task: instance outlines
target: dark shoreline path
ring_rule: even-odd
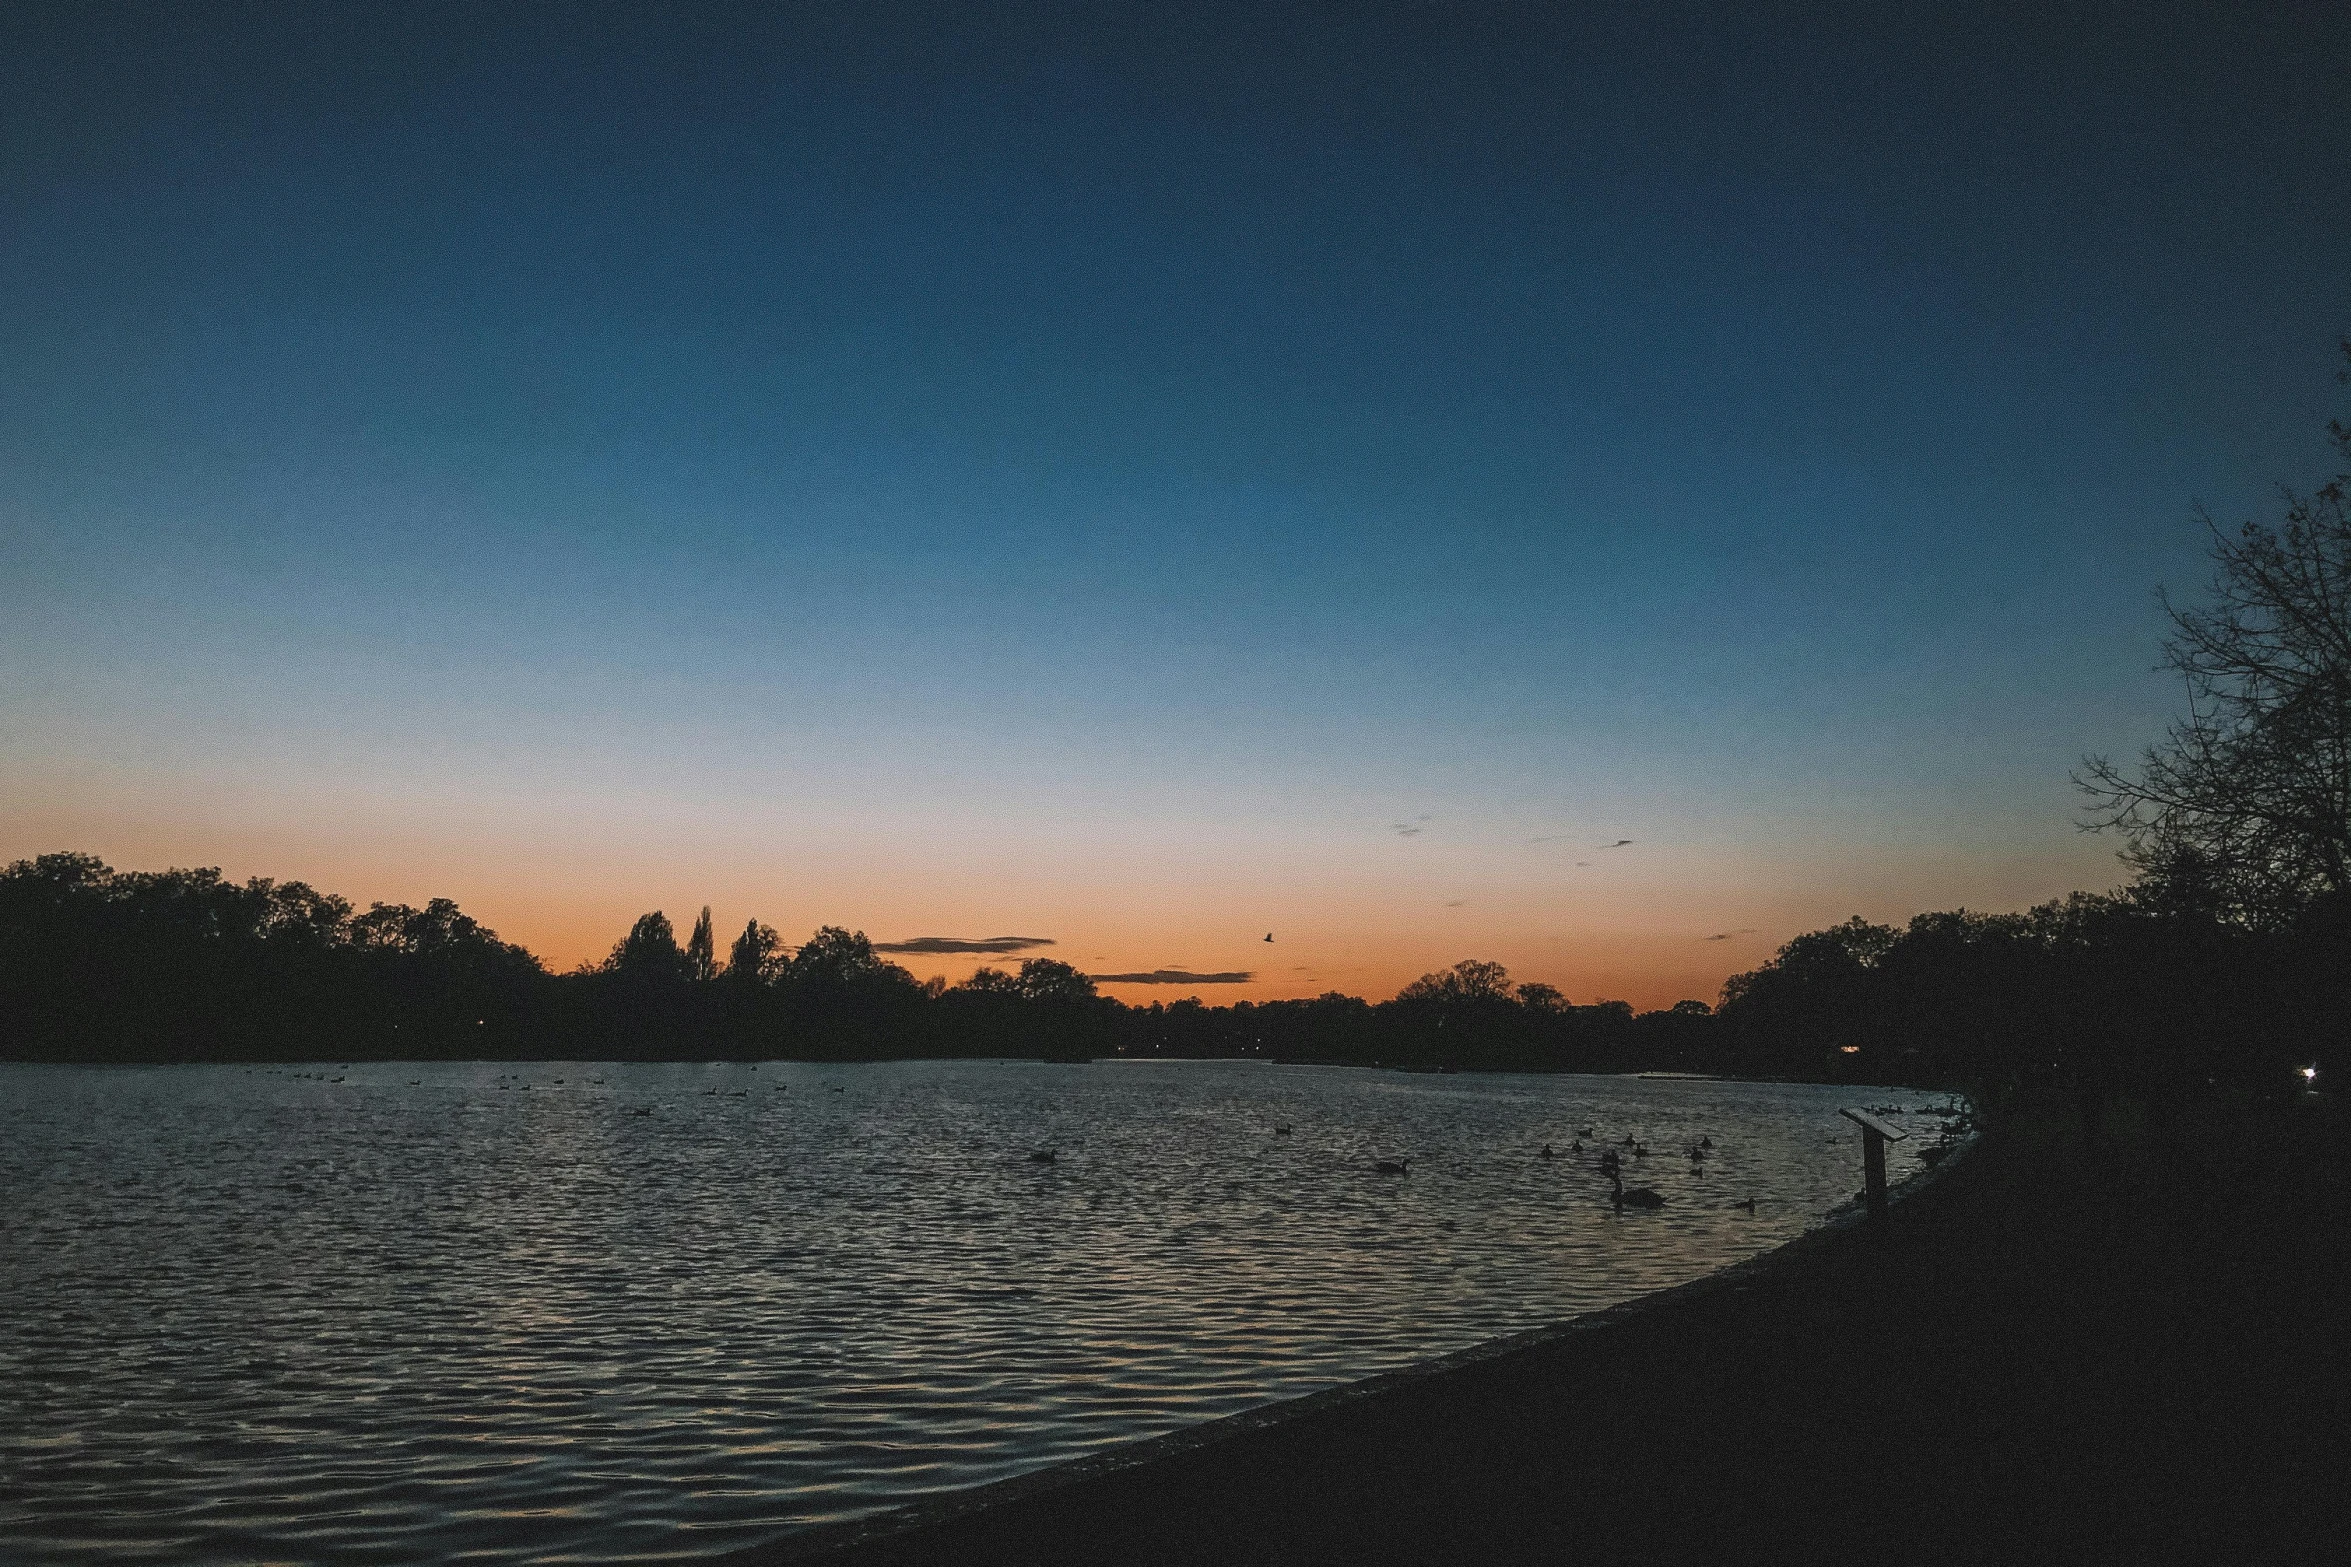
[[[1280,1415],[1222,1423],[1204,1440],[1149,1443],[1143,1462],[1090,1463],[941,1505],[724,1559],[733,1567],[770,1563],[882,1564],[1564,1561],[1606,1553],[1646,1560],[1711,1554],[1732,1561],[1850,1551],[1898,1560],[2266,1560],[2341,1539],[2351,1481],[2343,1299],[2351,1192],[2335,1106],[2309,1103],[2258,1117],[2194,1117],[2169,1139],[2122,1127],[2093,1152],[2070,1127],[2028,1124],[1988,1141],[1874,1227],[1807,1238],[1788,1253],[1497,1354],[1456,1357],[1435,1374],[1388,1379],[1367,1397],[1321,1397]]]

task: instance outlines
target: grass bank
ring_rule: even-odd
[[[1420,1561],[1790,1555],[1851,1551],[1952,1560],[2265,1560],[2342,1535],[2345,1434],[2351,1430],[2342,1316],[2351,1175],[2336,1107],[2308,1100],[2289,1108],[2209,1110],[2156,1129],[2130,1105],[2115,1107],[2096,1138],[2067,1117],[2014,1119],[1879,1223],[1810,1238],[1756,1266],[1419,1375],[1142,1446],[1138,1461],[1094,1462],[902,1515],[885,1525],[807,1537],[732,1559],[737,1565],[816,1561],[846,1567],[925,1563]]]

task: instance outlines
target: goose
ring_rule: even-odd
[[[1636,1143],[1633,1148],[1634,1157],[1647,1157],[1648,1151],[1645,1144]]]
[[[1392,1161],[1388,1160],[1375,1161],[1374,1172],[1384,1175],[1408,1175],[1409,1160]]]
[[[1731,1208],[1744,1211],[1752,1215],[1756,1210],[1756,1200],[1750,1196],[1749,1198],[1730,1204]]]
[[[1653,1189],[1643,1187],[1627,1189],[1622,1185],[1621,1176],[1611,1176],[1614,1182],[1613,1205],[1620,1209],[1628,1207],[1644,1209],[1656,1209],[1664,1206],[1664,1199]]]

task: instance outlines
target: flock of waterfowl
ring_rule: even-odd
[[[1624,1160],[1648,1158],[1649,1146],[1629,1132],[1612,1145],[1598,1149],[1589,1162],[1610,1184],[1610,1204],[1615,1210],[1655,1210],[1664,1207],[1667,1199],[1653,1187],[1624,1185]],[[1564,1154],[1547,1141],[1541,1145],[1535,1157],[1547,1161],[1565,1159],[1586,1162],[1586,1142],[1597,1135],[1590,1125],[1578,1129]],[[1706,1162],[1714,1152],[1712,1136],[1702,1135],[1683,1150],[1694,1174],[1704,1174]],[[1369,1170],[1379,1176],[1401,1177],[1410,1175],[1410,1159],[1380,1159],[1373,1160]],[[331,1083],[343,1083],[343,1076],[264,1069],[267,1074]],[[1036,1165],[1057,1164],[1059,1149],[1038,1147],[1027,1153],[1026,1162]],[[502,1091],[514,1086],[526,1091],[533,1085],[517,1081],[521,1074],[502,1074],[494,1086]],[[704,1089],[704,1097],[748,1098],[748,1090]],[[1757,1199],[1750,1195],[1726,1206],[1753,1215],[1757,1210]],[[651,1117],[653,1106],[630,1106],[623,1110],[630,1117]],[[1956,1115],[1955,1108],[1921,1107],[1921,1114]],[[1284,1121],[1271,1128],[1276,1136],[1291,1136],[1294,1126]],[[1871,1107],[1876,1114],[1903,1114],[1902,1106]],[[831,1093],[845,1092],[844,1085],[827,1085]],[[606,1079],[599,1077],[586,1080],[593,1085],[603,1085]],[[788,1085],[778,1083],[775,1092],[788,1092]],[[566,1080],[556,1077],[552,1085],[561,1086]],[[409,1086],[419,1086],[420,1080],[410,1079]]]
[[[1593,1165],[1611,1183],[1610,1204],[1617,1210],[1654,1210],[1664,1207],[1666,1198],[1651,1186],[1627,1187],[1622,1180],[1622,1149],[1633,1158],[1647,1158],[1649,1150],[1646,1144],[1629,1134],[1617,1145],[1599,1150]],[[1585,1154],[1585,1139],[1595,1136],[1593,1128],[1585,1126],[1571,1142],[1569,1151],[1563,1154],[1549,1142],[1542,1144],[1535,1157],[1545,1161],[1571,1158],[1581,1162]],[[1695,1172],[1703,1175],[1705,1163],[1715,1148],[1711,1135],[1702,1135],[1684,1150]],[[1409,1176],[1411,1160],[1382,1158],[1371,1161],[1370,1172],[1383,1177]],[[1039,1165],[1057,1164],[1059,1149],[1038,1147],[1026,1154],[1027,1162]],[[1757,1209],[1757,1200],[1751,1196],[1726,1206],[1752,1215]],[[1293,1125],[1285,1122],[1273,1125],[1273,1135],[1286,1136],[1293,1134]]]

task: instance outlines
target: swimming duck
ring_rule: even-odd
[[[1624,1188],[1620,1176],[1614,1176],[1613,1205],[1620,1209],[1628,1207],[1652,1210],[1663,1207],[1664,1199],[1651,1188]]]

